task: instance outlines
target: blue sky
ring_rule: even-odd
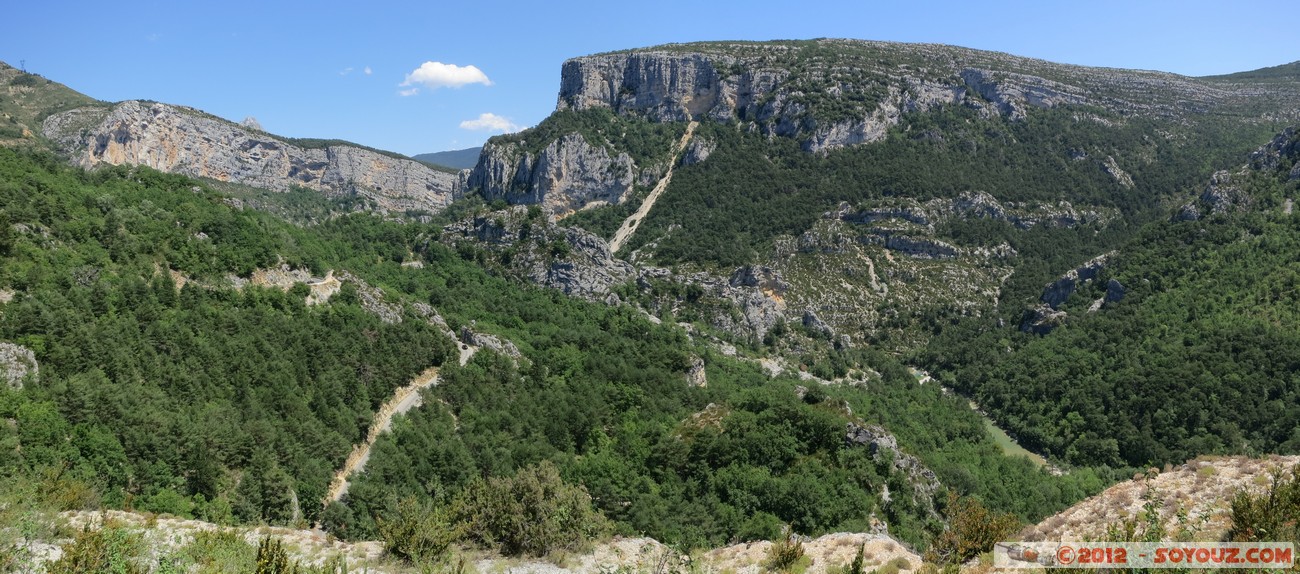
[[[562,4],[538,2],[247,1],[202,2],[13,0],[4,10],[7,25],[0,37],[0,60],[19,65],[102,100],[145,99],[188,105],[234,121],[254,115],[267,131],[293,137],[338,138],[408,154],[471,147],[508,128],[532,126],[554,110],[561,63],[567,58],[609,50],[695,40],[754,40],[832,37],[953,44],[1075,64],[1161,70],[1190,75],[1229,73],[1300,60],[1295,24],[1300,18],[1300,2],[1122,1],[949,2],[893,1],[819,2],[587,1]]]

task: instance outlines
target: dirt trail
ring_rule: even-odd
[[[665,174],[638,208],[635,213],[625,220],[612,239],[609,244],[611,254],[616,252],[636,230],[640,223],[648,213],[660,195],[666,190],[673,174],[673,169],[679,156],[686,146],[698,125],[697,121],[693,121],[688,124],[685,132],[673,150],[668,169]]]
[[[393,396],[376,412],[365,441],[355,446],[343,465],[335,475],[328,489],[325,504],[339,500],[348,492],[350,475],[363,470],[369,458],[371,449],[380,436],[390,430],[393,417],[398,414],[404,414],[422,403],[420,391],[437,384],[439,369],[433,366],[413,378],[409,384],[396,390]],[[477,350],[476,346],[460,345],[459,364],[464,366]]]

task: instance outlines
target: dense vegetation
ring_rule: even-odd
[[[1300,452],[1300,341],[1295,301],[1300,272],[1295,256],[1300,250],[1300,219],[1282,210],[1284,200],[1297,196],[1297,181],[1287,179],[1294,158],[1286,158],[1276,171],[1253,172],[1236,183],[1249,195],[1249,210],[1190,221],[1163,221],[1146,227],[1122,248],[1112,268],[1065,303],[1072,316],[1064,326],[1041,338],[1016,332],[1014,324],[1000,330],[973,321],[952,327],[932,342],[927,355],[945,374],[945,382],[974,397],[1027,446],[1077,464],[1142,464],[1176,462],[1204,453]],[[1093,314],[1085,311],[1113,276],[1129,289],[1125,299]]]
[[[493,501],[490,480],[554,464],[565,484],[581,486],[617,531],[644,533],[687,545],[776,536],[782,523],[808,533],[864,526],[872,514],[888,520],[895,534],[921,544],[941,526],[906,474],[843,439],[849,421],[883,422],[950,487],[1030,520],[1098,490],[1113,474],[1085,470],[1054,478],[1027,461],[1002,457],[975,413],[934,386],[919,386],[893,358],[869,351],[836,351],[836,369],[872,367],[884,374],[866,387],[812,388],[800,400],[794,379],[771,380],[756,367],[699,347],[674,327],[654,325],[630,309],[582,302],[548,290],[521,287],[486,273],[473,246],[448,246],[436,240],[439,226],[390,222],[365,214],[338,216],[301,228],[256,211],[236,209],[195,181],[139,168],[106,168],[91,174],[63,166],[55,157],[0,149],[0,212],[10,232],[0,237],[0,288],[15,291],[15,300],[0,308],[0,338],[30,347],[41,363],[41,376],[18,391],[0,391],[0,415],[16,424],[0,425],[1,469],[10,485],[55,480],[59,507],[122,506],[215,520],[284,523],[322,518],[342,535],[369,536],[410,497],[456,509],[467,500]],[[433,397],[381,440],[345,502],[321,514],[318,505],[331,472],[364,433],[373,409],[410,376],[451,356],[451,342],[415,316],[387,325],[362,309],[356,292],[347,286],[326,305],[306,307],[304,286],[289,290],[224,287],[225,276],[277,264],[280,257],[318,272],[342,268],[358,273],[398,298],[433,303],[456,329],[465,324],[507,337],[525,353],[519,361],[484,351],[464,368],[447,363]],[[709,386],[692,388],[682,379],[691,352],[707,358]],[[424,268],[401,267],[415,252]],[[170,270],[190,279],[177,290]],[[893,501],[879,497],[887,485]]]
[[[368,533],[367,516],[389,501],[409,496],[449,498],[478,476],[507,475],[538,460],[554,459],[570,482],[586,485],[598,508],[624,533],[646,533],[665,540],[694,546],[775,537],[786,523],[802,534],[866,528],[872,514],[888,522],[894,535],[919,544],[940,528],[930,500],[915,494],[912,479],[892,467],[892,458],[873,459],[866,448],[845,444],[845,424],[860,420],[883,422],[955,492],[974,495],[1029,520],[1098,490],[1114,475],[1082,469],[1067,477],[1051,477],[1026,460],[1006,458],[988,437],[977,414],[933,385],[920,387],[906,370],[886,357],[868,353],[839,359],[888,367],[882,380],[859,388],[813,388],[800,400],[794,379],[771,380],[756,368],[709,355],[709,386],[700,390],[685,386],[680,374],[656,373],[654,363],[619,364],[654,347],[644,338],[640,348],[618,346],[596,326],[562,325],[547,341],[534,338],[532,345],[552,349],[532,355],[533,365],[516,368],[507,358],[480,355],[464,370],[448,365],[436,394],[446,405],[417,411],[377,444],[365,475],[352,487],[345,512],[354,533]],[[628,317],[607,327],[611,334],[646,329]],[[887,487],[893,502],[883,503],[877,495]]]
[[[310,257],[290,227],[258,213],[232,210],[216,199],[191,193],[192,180],[145,170],[107,169],[91,174],[60,167],[52,158],[3,152],[0,156],[0,218],[8,223],[0,251],[0,284],[24,294],[3,309],[0,337],[34,350],[42,366],[39,382],[2,396],[2,416],[18,423],[0,432],[21,446],[21,456],[3,458],[4,473],[57,465],[94,486],[105,504],[203,516],[215,520],[288,521],[297,511],[290,500],[320,500],[333,469],[364,433],[371,412],[408,378],[453,352],[452,343],[421,320],[389,325],[361,310],[354,294],[321,308],[306,308],[303,290],[209,288],[190,282],[178,290],[169,269],[202,282],[222,283],[227,272],[246,276],[253,268],[272,266],[280,253]],[[301,511],[311,518],[317,505],[302,503]]]
[[[733,268],[769,252],[775,236],[800,234],[841,201],[853,203],[888,197],[906,197],[922,201],[936,197],[953,197],[964,191],[985,191],[1002,201],[1055,203],[1064,198],[1078,206],[1115,207],[1127,217],[1141,222],[1170,194],[1201,182],[1212,169],[1239,161],[1240,154],[1268,138],[1268,130],[1230,129],[1227,121],[1210,119],[1179,128],[1187,141],[1215,141],[1215,146],[1188,145],[1179,138],[1156,145],[1148,136],[1157,123],[1133,117],[1109,126],[1080,114],[1104,118],[1110,114],[1098,109],[1041,109],[1018,123],[980,117],[974,110],[950,105],[937,112],[906,115],[904,124],[892,132],[886,143],[846,148],[823,156],[804,152],[794,140],[739,133],[732,125],[703,123],[695,136],[718,143],[707,162],[678,168],[671,185],[630,242],[630,250],[655,242],[654,256],[660,263],[695,262]],[[1123,160],[1136,185],[1132,190],[1119,186],[1099,162],[1109,156]],[[1079,229],[1061,244],[1095,244],[1094,229]],[[1017,246],[1039,244],[1038,238],[1006,234]],[[1032,264],[1056,249],[1022,258]],[[1091,159],[1071,159],[1084,153]]]

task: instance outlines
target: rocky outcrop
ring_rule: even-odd
[[[553,222],[530,214],[527,207],[516,206],[509,209],[471,217],[445,227],[442,240],[451,244],[464,240],[504,255],[502,262],[522,279],[572,295],[593,300],[608,300],[611,287],[630,281],[634,276],[633,267],[627,262],[614,258],[604,240],[582,229],[557,227]]]
[[[479,214],[445,227],[441,240],[445,245],[486,250],[507,273],[519,279],[589,300],[613,304],[622,302],[613,290],[616,286],[632,283],[639,289],[651,295],[650,311],[678,314],[686,304],[706,307],[704,320],[714,327],[747,338],[759,340],[786,317],[781,295],[787,287],[777,272],[765,267],[740,268],[725,278],[707,272],[681,273],[658,267],[637,267],[613,256],[604,240],[579,228],[565,228],[521,205],[504,210]],[[662,293],[657,289],[664,285],[674,286]]]
[[[351,284],[355,287],[362,309],[376,316],[383,322],[389,324],[401,323],[403,319],[401,305],[388,302],[386,297],[382,290],[371,285],[364,280],[347,271],[343,271],[338,274],[338,280]]]
[[[1113,277],[1108,280],[1106,293],[1104,297],[1104,302],[1120,302],[1125,296],[1127,291],[1123,284],[1118,280]]]
[[[1300,158],[1300,131],[1295,127],[1290,127],[1277,134],[1272,141],[1250,154],[1250,167],[1257,170],[1273,170],[1290,165],[1289,179],[1297,179],[1300,174],[1300,164],[1295,161]]]
[[[786,319],[786,307],[779,290],[785,288],[779,278],[779,274],[774,274],[768,282],[754,285],[746,284],[744,267],[738,270],[728,279],[705,272],[689,273],[676,273],[668,269],[653,267],[645,267],[638,270],[637,284],[640,289],[653,295],[652,310],[679,314],[687,303],[698,309],[704,309],[706,320],[713,327],[751,340],[760,340],[779,323]],[[686,301],[676,294],[658,294],[657,286],[665,283],[678,285],[687,292]]]
[[[845,441],[848,446],[867,448],[874,460],[879,461],[885,456],[890,457],[894,469],[905,474],[913,486],[917,501],[928,506],[933,511],[932,501],[941,486],[936,474],[914,456],[903,452],[898,446],[896,438],[884,428],[876,425],[863,425],[849,422],[846,429]]]
[[[1038,335],[1045,335],[1063,324],[1068,316],[1066,312],[1056,310],[1046,305],[1036,305],[1029,308],[1021,325],[1021,331]]]
[[[470,173],[466,184],[468,189],[478,189],[486,200],[503,199],[512,204],[539,204],[552,213],[568,213],[595,202],[619,203],[632,188],[637,166],[625,152],[613,156],[608,148],[590,143],[580,134],[570,133],[550,143],[535,156],[518,143],[497,141],[486,143],[478,163]]]
[[[1029,107],[1048,108],[1066,104],[1081,104],[1089,101],[1079,88],[1052,81],[1032,75],[972,68],[961,70],[960,76],[971,89],[981,97],[994,105],[1001,114],[1013,120],[1023,120]]]
[[[895,235],[891,235],[885,238],[884,244],[887,249],[893,250],[912,257],[927,259],[951,259],[957,257],[958,249],[952,245],[942,241],[932,239]]]
[[[739,54],[650,50],[588,56],[569,60],[563,64],[558,109],[609,108],[620,114],[639,115],[660,122],[702,120],[750,122],[767,134],[801,139],[806,150],[816,152],[881,140],[904,113],[962,101],[968,89],[962,85],[947,85],[916,77],[903,77],[885,90],[883,98],[858,107],[858,112],[838,121],[820,117],[807,100],[805,80],[789,66],[774,65],[771,56],[790,52],[788,47],[773,45],[763,47],[751,46]],[[817,89],[846,101],[861,102],[863,92],[875,86],[845,78]],[[688,163],[697,160],[699,155],[687,155]]]
[[[825,217],[863,225],[878,226],[883,223],[902,222],[923,227],[932,233],[936,224],[950,220],[989,219],[1004,221],[1025,230],[1037,227],[1056,228],[1073,228],[1081,225],[1106,224],[1119,216],[1116,210],[1098,207],[1079,209],[1066,200],[1054,203],[1001,202],[989,193],[966,191],[951,199],[937,198],[922,203],[914,200],[893,198],[873,204],[859,205],[856,209],[844,203],[837,210],[824,214]]]
[[[1041,303],[1027,309],[1021,325],[1021,331],[1042,335],[1047,334],[1064,323],[1069,314],[1060,308],[1082,285],[1092,282],[1098,278],[1116,252],[1112,251],[1098,256],[1067,272],[1056,280],[1046,285],[1040,299]],[[1127,293],[1126,288],[1118,279],[1110,278],[1107,282],[1105,294],[1090,305],[1089,312],[1099,310],[1104,304],[1121,301]]]
[[[731,287],[752,287],[757,288],[765,293],[773,294],[777,296],[783,296],[789,288],[789,284],[785,282],[780,273],[776,270],[766,266],[748,265],[739,268],[731,275],[728,282]]]
[[[705,370],[705,364],[702,358],[692,355],[690,359],[690,364],[685,375],[687,384],[693,387],[703,387],[707,386],[707,378]]]
[[[1089,260],[1082,265],[1069,271],[1056,280],[1046,285],[1040,300],[1053,310],[1059,309],[1081,284],[1092,281],[1105,267],[1109,258],[1113,256],[1115,252],[1110,252]]]
[[[17,344],[5,342],[0,342],[0,383],[4,384],[11,389],[21,389],[25,380],[35,380],[39,375],[39,366],[32,350]]]
[[[522,354],[514,344],[510,341],[501,339],[493,335],[473,331],[470,326],[462,326],[460,334],[460,341],[468,345],[489,349],[499,354],[518,360],[523,358]]]
[[[1107,156],[1106,161],[1102,163],[1103,170],[1109,175],[1122,187],[1128,189],[1133,189],[1135,185],[1130,175],[1121,168],[1112,156]]]
[[[77,164],[89,168],[102,164],[147,166],[161,171],[236,183],[277,191],[287,191],[293,186],[305,187],[330,196],[360,195],[372,201],[379,210],[394,212],[410,210],[441,211],[459,192],[457,175],[438,171],[418,162],[354,146],[329,144],[319,148],[308,148],[185,107],[128,100],[109,109],[97,108],[78,109],[53,115],[44,121],[43,134],[71,156]]]
[[[684,152],[680,161],[682,165],[691,165],[700,163],[706,160],[713,152],[716,148],[717,144],[713,140],[706,138],[694,138],[687,147]]]

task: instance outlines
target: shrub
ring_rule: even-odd
[[[554,550],[573,550],[589,539],[607,531],[606,519],[592,508],[591,499],[585,488],[564,483],[554,465],[547,460],[522,470],[513,477],[492,478],[471,483],[461,494],[455,506],[455,521],[464,523],[470,536],[484,545],[498,548],[502,554],[513,556],[524,554],[540,556]]]
[[[447,510],[441,506],[421,502],[413,497],[408,497],[399,502],[395,510],[386,517],[380,517],[375,521],[387,553],[415,564],[428,564],[445,556],[451,545],[463,535],[463,527],[452,527]]]
[[[781,536],[784,525],[780,519],[771,513],[759,511],[743,523],[736,535],[737,539],[742,542],[765,540],[770,540]]]
[[[1272,473],[1272,484],[1266,492],[1254,497],[1243,489],[1237,493],[1231,505],[1232,526],[1228,534],[1228,539],[1235,542],[1272,541],[1287,541],[1300,544],[1300,474],[1300,464],[1292,469],[1289,479],[1281,470]]]
[[[786,527],[784,536],[774,541],[769,549],[764,565],[769,571],[789,572],[795,569],[805,555],[805,551],[801,541],[796,539],[792,527]]]
[[[193,541],[183,549],[183,556],[195,566],[197,572],[202,574],[238,571],[246,572],[254,568],[256,556],[253,548],[234,530],[196,531]]]
[[[996,514],[985,507],[976,499],[968,497],[960,497],[955,493],[950,492],[946,512],[948,522],[947,527],[940,535],[926,554],[926,561],[942,564],[961,564],[979,555],[992,549],[994,544],[1012,534],[1019,526],[1019,520],[1012,514]]]
[[[101,528],[93,530],[87,525],[72,541],[63,547],[63,553],[59,560],[50,565],[48,572],[52,574],[77,574],[93,572],[111,572],[119,574],[145,574],[149,569],[138,562],[142,548],[138,538],[124,528],[112,525],[105,525]]]

